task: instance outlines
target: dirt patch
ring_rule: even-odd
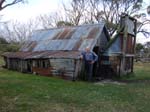
[[[108,80],[102,80],[94,83],[94,84],[99,85],[110,84],[121,85],[125,85],[126,83],[112,80],[108,79],[110,80],[106,79]]]

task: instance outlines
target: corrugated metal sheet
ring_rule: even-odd
[[[41,58],[39,59],[46,58],[65,58],[69,59],[67,58],[73,59],[77,59],[80,54],[80,52],[78,51],[69,51],[71,52],[63,51],[39,51],[35,52],[7,52],[2,55],[9,58],[27,59],[37,59]]]
[[[31,51],[36,47],[37,43],[36,41],[27,41],[27,42],[23,44],[22,49],[21,47],[20,51],[24,50],[22,51]]]
[[[6,52],[3,54],[1,55],[9,58],[18,58],[23,59],[23,58],[32,54],[32,52]]]
[[[120,55],[121,51],[122,53],[121,46],[121,40],[119,36],[112,45],[107,49],[103,55],[110,56],[115,54]]]
[[[116,53],[121,52],[121,44],[120,40],[121,42],[120,38],[117,38],[116,40],[108,50],[108,53]]]
[[[89,25],[85,25],[81,26],[71,27],[57,28],[46,30],[41,30],[34,32],[33,36],[31,37],[29,41],[24,44],[20,50],[21,51],[34,51],[32,52],[38,51],[42,51],[49,50],[54,51],[67,50],[69,51],[74,50],[79,51],[85,49],[85,47],[89,46],[92,49],[96,43],[97,38],[99,38],[104,27],[104,23],[100,23],[102,24]]]

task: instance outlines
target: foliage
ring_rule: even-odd
[[[149,41],[144,44],[145,47],[150,49],[150,41]]]
[[[142,43],[137,43],[136,46],[136,53],[138,53],[142,50],[144,50],[144,45],[140,44]]]
[[[0,69],[3,64],[4,66],[4,61],[2,57],[0,56]],[[1,55],[1,51],[0,54]]]
[[[144,46],[144,53],[145,53],[147,58],[150,58],[150,41],[149,41],[145,43]]]
[[[146,58],[150,58],[150,42],[149,41],[144,44],[138,43],[136,45],[136,55],[140,57]]]
[[[6,51],[9,52],[14,52],[18,51],[20,47],[19,44],[11,44],[7,47]]]
[[[37,76],[29,74],[25,74],[12,71],[9,71],[5,69],[0,69],[0,108],[1,112],[11,111],[12,112],[25,112],[29,111],[34,112],[88,112],[149,112],[150,108],[150,88],[149,84],[150,78],[149,71],[150,73],[149,66],[150,66],[147,62],[146,64],[138,63],[135,67],[135,72],[134,76],[127,78],[121,79],[123,80],[130,81],[130,83],[119,83],[115,84],[99,83],[95,84],[83,82],[75,82],[67,81],[55,78]]]
[[[144,36],[149,37],[150,33],[150,31],[145,28],[146,25],[150,24],[150,20],[144,16],[147,15],[140,12],[142,10],[143,4],[143,0],[72,0],[69,6],[63,4],[66,20],[67,20],[74,25],[93,23],[98,23],[102,21],[105,21],[107,27],[111,36],[114,34],[117,29],[117,28],[120,23],[120,15],[123,13],[125,13],[138,19],[139,20],[141,20],[140,22],[138,21],[138,26],[137,33],[142,33]]]
[[[1,37],[0,38],[0,44],[8,44],[7,40]]]
[[[19,50],[20,46],[18,43],[12,43],[10,44],[0,44],[0,52],[15,52]]]
[[[69,22],[65,21],[58,21],[57,23],[57,27],[58,27],[71,26],[73,26],[73,24]]]

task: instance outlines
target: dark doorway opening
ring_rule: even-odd
[[[97,65],[99,61],[98,61],[94,63],[93,68],[93,77],[97,77],[98,69],[98,65]],[[99,56],[99,46],[95,46],[93,49],[93,52]],[[99,60],[99,59],[98,58],[98,60]]]
[[[109,56],[101,56],[101,60],[99,62],[99,69],[98,67],[99,73],[99,77],[102,79],[111,79],[114,73],[113,69],[112,68],[111,63],[109,59]]]
[[[27,63],[27,70],[30,74],[32,72],[32,68],[31,70],[32,65],[32,61],[30,60],[28,60]]]

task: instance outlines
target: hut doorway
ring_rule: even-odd
[[[97,75],[98,68],[97,67],[98,61],[94,63],[93,68],[93,77],[96,77]],[[98,55],[99,53],[99,46],[95,46],[93,49],[93,52]],[[98,58],[98,60],[99,60],[99,59]]]
[[[31,70],[32,67],[32,63],[31,60],[28,60],[27,63],[27,70],[30,74],[32,72],[32,68]]]

